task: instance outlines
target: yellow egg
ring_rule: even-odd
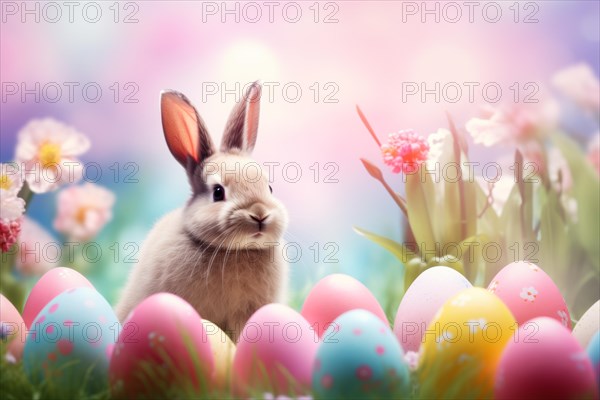
[[[515,319],[506,305],[494,294],[482,288],[468,288],[449,299],[438,312],[429,325],[425,333],[422,346],[419,371],[420,393],[428,398],[483,398],[492,396],[495,371],[503,349],[508,343],[518,326]]]
[[[234,344],[226,333],[221,330],[217,325],[207,320],[203,320],[204,329],[213,354],[215,370],[215,382],[218,388],[224,389],[229,386],[232,366],[236,348]]]

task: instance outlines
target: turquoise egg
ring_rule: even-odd
[[[51,300],[39,313],[27,333],[23,356],[24,370],[31,381],[35,384],[43,382],[54,387],[62,393],[92,392],[106,388],[108,383],[108,367],[113,348],[121,326],[110,305],[95,289],[84,287],[78,287],[63,292]]]
[[[313,392],[316,399],[345,398],[396,398],[409,395],[410,390],[410,379],[408,367],[404,360],[403,351],[395,336],[387,325],[373,314],[365,310],[356,309],[342,314],[328,328],[321,338],[313,370]]]
[[[590,341],[587,347],[587,353],[592,363],[596,376],[599,389],[600,387],[600,331],[597,331]]]

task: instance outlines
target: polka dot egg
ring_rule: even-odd
[[[315,399],[334,398],[385,397],[397,397],[407,395],[409,391],[409,372],[404,360],[403,351],[389,327],[373,314],[365,310],[357,309],[345,313],[338,317],[322,336],[313,370],[313,388]]]
[[[133,309],[123,323],[123,328],[119,335],[109,367],[111,396],[115,398],[166,398],[181,397],[186,390],[192,390],[201,398],[200,392],[210,388],[214,369],[214,362],[209,340],[200,316],[192,306],[180,297],[170,293],[157,293],[146,298]]]
[[[555,319],[569,329],[571,328],[571,318],[565,302],[558,288],[549,276],[539,267],[531,262],[519,261],[507,265],[493,278],[487,290],[497,295],[508,307],[520,326],[531,319],[542,316],[546,316]]]
[[[105,387],[108,382],[108,365],[120,325],[110,305],[96,290],[86,287],[79,287],[66,290],[51,300],[37,315],[28,331],[23,356],[24,369],[31,381],[35,383],[42,381],[50,382],[64,392],[76,393],[81,390],[96,391]]]

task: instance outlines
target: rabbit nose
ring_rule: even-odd
[[[258,223],[259,231],[261,231],[263,227],[264,223],[264,222],[269,216],[269,214],[266,215],[261,217],[251,214],[250,216],[252,220],[256,221]]]

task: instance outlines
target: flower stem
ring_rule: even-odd
[[[466,214],[465,191],[464,183],[463,179],[459,179],[458,182],[459,195],[460,213],[461,240],[464,240],[467,236],[467,218]],[[461,165],[462,152],[461,139],[453,121],[450,115],[447,113],[447,117],[451,134],[453,139],[453,146],[455,162],[459,165]]]
[[[381,147],[381,143],[379,139],[377,137],[373,129],[368,121],[362,112],[358,105],[356,107],[357,113],[358,113],[361,120],[375,141],[379,147]]]
[[[27,210],[30,204],[34,194],[29,187],[30,186],[26,183],[28,182],[24,182],[22,187],[18,194],[18,198],[19,197],[25,201],[26,205],[25,204],[25,209]]]

